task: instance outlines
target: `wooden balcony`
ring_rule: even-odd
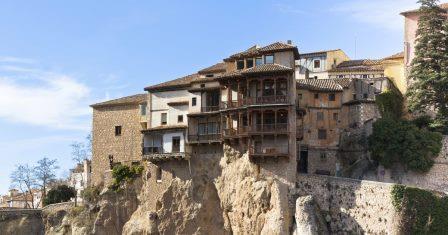
[[[220,104],[220,109],[223,110],[237,108],[241,107],[244,104],[240,101],[222,101]]]
[[[143,147],[142,152],[143,157],[142,155],[143,160],[146,160],[152,162],[157,162],[173,160],[180,160],[187,159],[187,155],[183,152],[174,151],[170,152],[165,152],[162,147]]]
[[[249,148],[249,155],[252,157],[285,157],[289,156],[289,146],[287,145],[269,146],[265,146],[260,145]]]
[[[221,133],[214,133],[212,134],[202,134],[192,135],[188,135],[188,142],[189,144],[208,143],[221,142],[222,138],[222,137]]]
[[[228,129],[224,129],[223,132],[223,137],[226,138],[234,138],[238,136],[238,132],[237,129],[231,128],[226,128]]]
[[[246,104],[244,105],[256,105],[275,104],[288,104],[289,102],[289,97],[286,95],[277,95],[275,96],[270,96],[252,97],[246,98],[244,103]]]
[[[262,124],[251,126],[249,129],[249,134],[265,134],[284,133],[288,133],[288,124],[286,123],[278,123],[274,124]]]
[[[220,110],[220,107],[218,106],[204,106],[202,107],[201,108],[201,112],[204,113],[211,112],[215,112]]]

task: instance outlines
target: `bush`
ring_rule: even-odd
[[[65,202],[70,201],[70,199],[76,197],[76,190],[72,187],[70,187],[66,185],[60,185],[55,188],[49,190],[43,202],[44,205],[49,205],[51,204]]]
[[[373,128],[373,132],[369,139],[369,149],[372,153],[372,158],[389,169],[394,163],[403,163],[408,169],[419,172],[426,172],[432,167],[434,163],[433,159],[438,155],[442,147],[442,136],[440,133],[434,132],[424,129],[420,129],[412,123],[404,120],[396,120],[388,118],[383,118],[374,123]]]
[[[392,191],[393,204],[397,212],[401,212],[402,218],[402,223],[401,223],[404,234],[446,234],[446,228],[448,228],[448,196],[441,197],[429,191],[421,189],[403,186],[404,185],[395,185]]]
[[[393,119],[397,120],[401,118],[403,113],[403,98],[400,92],[395,89],[393,90],[389,90],[385,91],[377,96],[375,100],[381,114],[383,118],[386,118]]]
[[[88,187],[82,191],[81,196],[82,197],[84,201],[88,202],[93,203],[98,201],[100,192],[100,188],[95,186],[92,186]]]
[[[119,165],[114,166],[113,170],[112,171],[113,182],[110,188],[116,191],[118,191],[125,183],[129,183],[131,182],[136,178],[141,175],[144,169],[141,165],[129,167],[129,166],[119,164]]]

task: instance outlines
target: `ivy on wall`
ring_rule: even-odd
[[[401,216],[401,229],[404,234],[447,234],[448,224],[448,196],[441,196],[426,190],[399,185],[395,185],[392,191],[392,202],[397,212],[400,212]]]
[[[143,173],[144,167],[140,165],[136,166],[131,166],[131,167],[124,165],[119,164],[119,165],[114,166],[112,173],[113,181],[111,186],[109,187],[115,191],[119,191],[121,187],[128,183],[132,182],[135,179]]]

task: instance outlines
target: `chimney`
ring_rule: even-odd
[[[292,45],[292,40],[287,40],[287,44]]]

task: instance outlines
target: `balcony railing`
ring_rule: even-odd
[[[246,126],[242,126],[237,128],[238,135],[246,135],[248,132],[248,128],[250,127]]]
[[[226,109],[237,108],[241,106],[242,106],[242,102],[236,101],[222,101],[220,105],[221,107],[219,108],[224,109]]]
[[[267,104],[287,104],[289,101],[289,97],[285,95],[277,95],[275,96],[270,96],[252,97],[246,98],[244,103],[247,105]]]
[[[164,151],[162,147],[143,147],[142,151],[144,160],[147,160],[152,162],[165,161],[173,159],[184,159],[187,157],[186,156],[185,152],[176,151],[168,152]]]
[[[219,106],[203,106],[205,107],[201,107],[201,112],[210,112],[219,111],[220,107],[219,109]]]
[[[249,150],[251,155],[263,155],[267,156],[284,155],[288,155],[289,153],[289,146],[287,145],[267,146],[257,145],[255,146],[250,148]]]
[[[188,137],[188,141],[191,142],[205,142],[216,141],[220,141],[221,139],[221,133],[213,133],[211,134],[207,134],[189,135]]]
[[[237,134],[237,129],[229,128],[228,129],[224,129],[223,132],[223,136],[225,137],[229,137],[236,136]]]
[[[275,132],[287,132],[288,130],[288,124],[286,123],[278,123],[274,124],[260,124],[252,126],[251,125],[250,132],[252,133],[256,133]]]

